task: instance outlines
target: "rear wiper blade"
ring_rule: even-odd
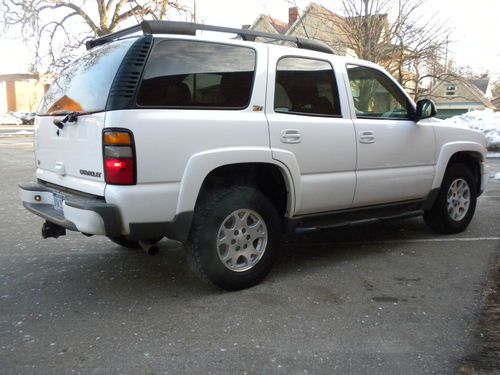
[[[65,116],[62,120],[54,119],[52,123],[60,129],[63,129],[64,125],[71,122],[76,122],[78,116],[80,116],[86,114],[86,112],[81,112],[75,111],[73,112],[65,113],[64,112]]]

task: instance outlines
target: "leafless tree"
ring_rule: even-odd
[[[419,97],[419,85],[422,81],[422,76],[440,75],[433,71],[441,58],[446,52],[451,29],[432,11],[432,6],[425,0],[342,0],[345,21],[341,26],[347,45],[359,58],[372,61],[383,66],[403,85],[413,91],[414,96]]]
[[[401,84],[413,90],[414,97],[419,95],[419,85],[422,81],[421,77],[430,75],[435,63],[445,54],[451,29],[433,12],[431,4],[424,0],[342,0],[344,16],[344,22],[340,25],[348,49],[352,50],[359,58],[372,61],[385,67]]]
[[[0,22],[3,27],[4,34],[16,34],[34,50],[34,70],[42,64],[49,65],[52,69],[62,67],[75,57],[79,48],[89,39],[115,31],[127,21],[139,21],[145,18],[154,19],[164,19],[172,12],[189,13],[189,9],[183,5],[182,0],[153,0],[147,1],[135,0],[131,1],[119,0],[85,0],[77,1],[55,0],[0,0]]]

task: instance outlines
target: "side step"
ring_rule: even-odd
[[[414,201],[397,204],[378,206],[374,206],[366,208],[347,210],[319,215],[304,216],[298,218],[288,219],[286,226],[287,231],[291,232],[300,233],[346,226],[358,225],[373,222],[422,216],[424,212],[423,207],[425,201]]]

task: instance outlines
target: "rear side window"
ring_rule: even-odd
[[[277,65],[275,95],[274,100],[274,108],[275,112],[283,113],[304,114],[322,116],[340,116],[341,114],[337,87],[332,66],[326,61],[305,58],[291,57],[286,57],[279,60]]]
[[[145,107],[204,108],[226,108],[241,109],[247,107],[250,101],[256,61],[255,51],[250,48],[213,43],[178,40],[165,40],[156,44],[147,63],[137,100],[137,105]]]

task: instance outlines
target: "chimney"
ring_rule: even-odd
[[[294,22],[298,19],[299,15],[298,8],[296,7],[291,7],[289,8],[288,27],[291,27]]]

